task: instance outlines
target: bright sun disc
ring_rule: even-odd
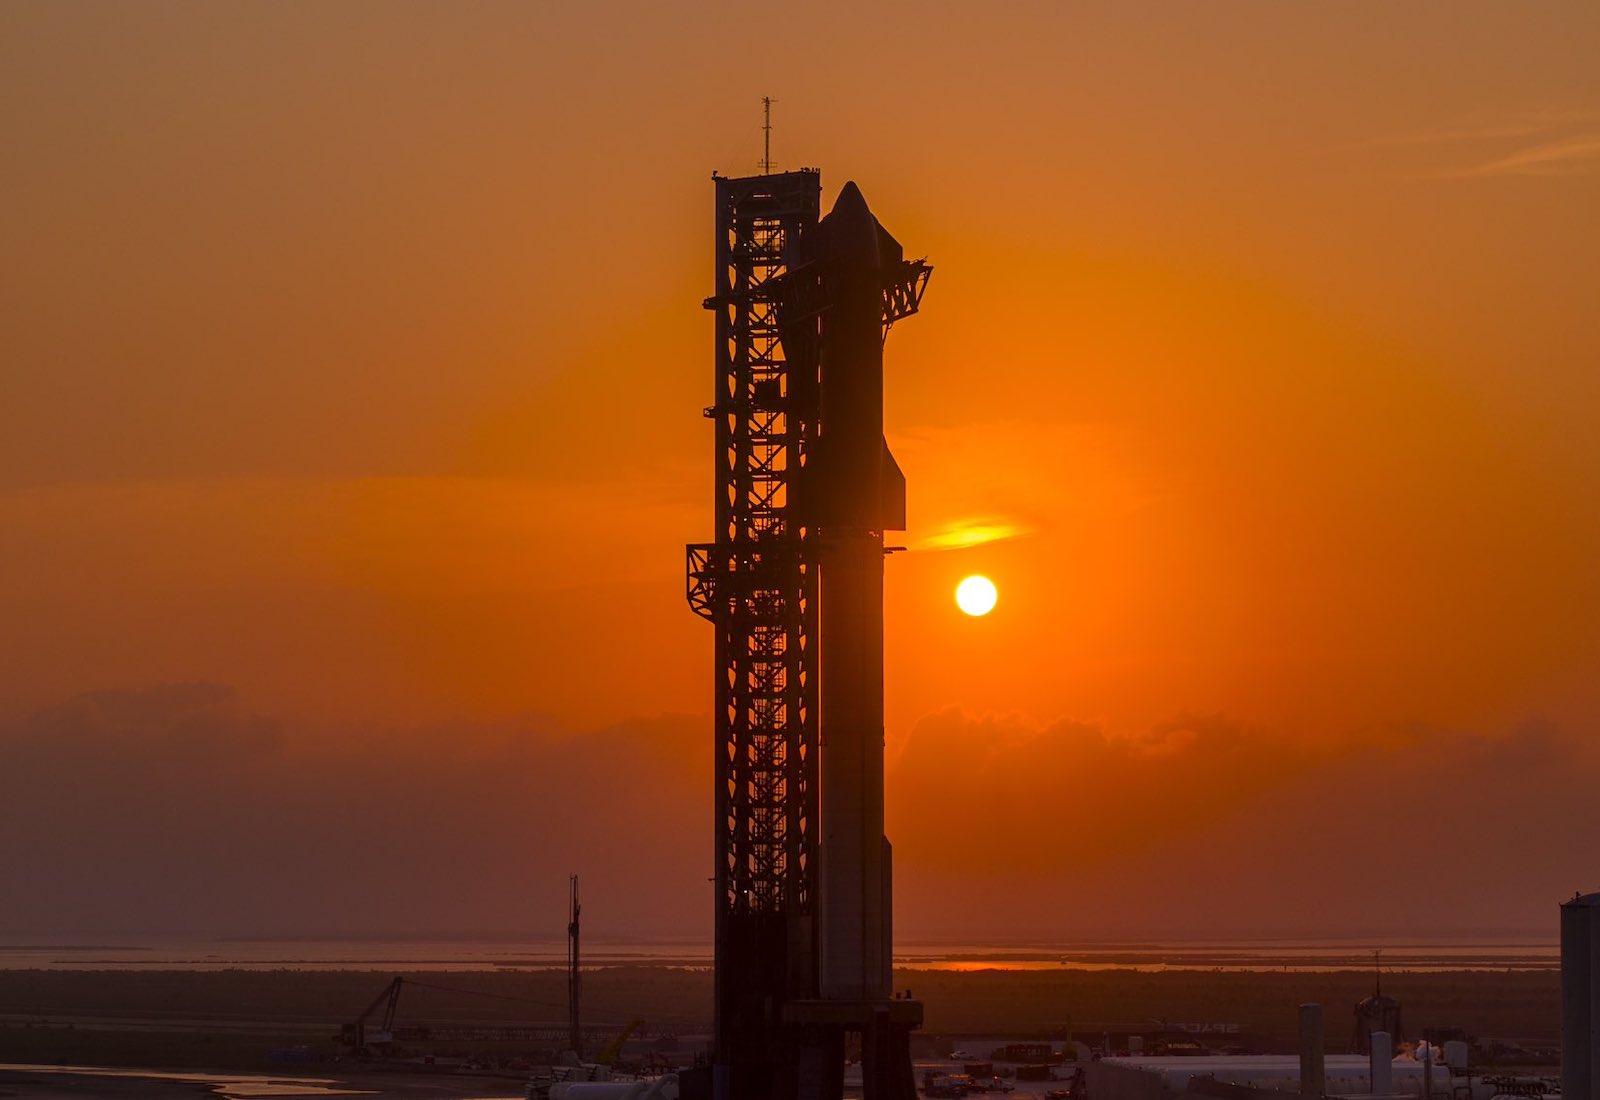
[[[997,590],[992,581],[982,575],[973,575],[965,578],[958,584],[955,594],[956,601],[960,609],[969,616],[980,616],[988,614],[995,606],[997,599]]]

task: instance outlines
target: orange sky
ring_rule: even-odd
[[[1451,883],[1363,880],[1342,831],[1361,814],[1453,823],[1461,850],[1492,850],[1508,816],[1567,829],[1543,780],[1590,776],[1600,708],[1599,326],[1600,12],[1587,5],[1313,3],[811,6],[791,41],[715,6],[8,4],[0,12],[0,329],[0,738],[31,745],[59,727],[136,746],[196,727],[226,756],[253,721],[282,732],[288,762],[391,735],[446,757],[540,767],[537,745],[502,759],[498,729],[601,739],[627,729],[690,759],[670,790],[689,869],[706,859],[699,757],[709,738],[710,632],[682,603],[682,544],[710,536],[710,399],[711,173],[755,170],[761,94],[776,97],[774,160],[822,168],[825,200],[854,177],[892,233],[937,266],[923,313],[889,337],[888,435],[910,484],[911,548],[887,569],[890,808],[904,931],[949,923],[946,882],[1095,905],[1050,916],[958,906],[965,930],[1133,927],[1151,916],[1134,880],[1184,866],[1246,882],[1308,805],[1352,922],[1397,895],[1421,922]],[[1556,899],[1595,882],[1584,844],[1554,838],[1518,863],[1514,897],[1489,914],[1463,896],[1443,925],[1544,927]],[[62,853],[13,814],[0,845],[39,870],[38,925],[91,922],[95,894],[45,889]],[[1233,907],[1208,900],[1194,927],[1296,929],[1312,917],[1257,884]],[[994,576],[1002,602],[984,621],[958,615],[950,591],[970,571]],[[1488,800],[1498,814],[1420,813],[1415,790]],[[1422,758],[1416,789],[1360,780],[1373,752],[1384,769]],[[78,696],[109,689],[146,702],[108,718]],[[475,836],[469,783],[437,820]],[[1206,777],[1233,816],[1204,815],[1186,776]],[[1012,536],[961,551],[938,548],[980,526]],[[608,855],[550,857],[550,900],[564,896],[566,862]],[[367,922],[356,896],[314,920]],[[198,704],[163,684],[222,684]],[[536,829],[515,850],[567,851]],[[416,929],[473,920],[417,910]],[[613,868],[618,899],[643,855]]]

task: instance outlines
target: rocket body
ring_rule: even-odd
[[[808,459],[809,517],[819,539],[820,708],[819,985],[823,999],[882,1001],[890,996],[892,951],[890,847],[884,835],[883,617],[884,531],[904,528],[904,480],[883,440],[883,293],[886,274],[900,267],[901,247],[878,224],[855,185],[849,183],[808,244],[813,261],[819,264],[825,307],[821,322],[819,424],[816,452]]]

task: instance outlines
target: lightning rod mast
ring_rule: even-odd
[[[762,174],[769,174],[772,166],[770,155],[770,147],[772,126],[771,121],[771,107],[774,100],[768,96],[764,96],[762,100],[763,108],[763,128],[764,142],[763,157],[759,164]]]

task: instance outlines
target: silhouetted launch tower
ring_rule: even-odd
[[[904,261],[899,244],[876,222],[855,184],[847,184],[829,216],[820,219],[820,176],[806,170],[739,178],[715,177],[715,293],[704,302],[715,315],[715,401],[704,413],[715,423],[715,542],[688,547],[688,603],[715,627],[715,1100],[838,1100],[847,1041],[860,1038],[866,1100],[914,1100],[908,1032],[922,1021],[920,1004],[892,996],[889,845],[883,835],[882,600],[883,532],[904,529],[905,484],[882,438],[882,351],[888,325],[917,311],[930,269],[924,261]]]

